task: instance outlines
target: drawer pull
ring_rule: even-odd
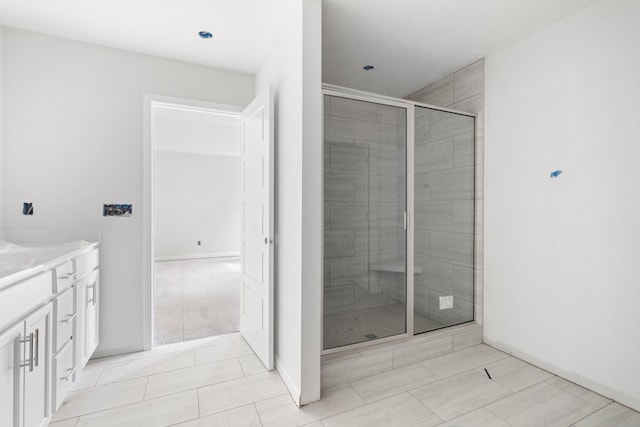
[[[61,323],[68,323],[70,322],[77,317],[78,313],[76,313],[72,315],[68,315],[67,318],[60,320]]]
[[[71,272],[73,273],[68,273],[61,276],[58,276],[57,279],[68,279],[77,276],[77,272]]]
[[[29,343],[29,357],[28,362],[26,359],[24,363],[19,366],[24,367],[29,367],[29,371],[32,372],[34,367],[34,359],[33,355],[34,349],[34,334],[30,333],[28,338],[21,340],[21,343]]]
[[[76,371],[77,367],[73,367],[75,368],[68,370],[68,374],[61,378],[61,380],[68,381],[69,381],[72,376],[73,376]]]
[[[96,302],[96,294],[95,296],[97,280],[91,284],[87,286],[87,305],[91,304],[95,306]],[[89,289],[91,289],[91,295],[89,298]]]
[[[34,354],[35,361],[35,365],[37,368],[39,361],[39,329],[36,329],[35,334],[35,341],[34,345],[35,349],[35,356]]]

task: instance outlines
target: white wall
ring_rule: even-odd
[[[271,84],[276,88],[275,135],[276,140],[275,159],[276,176],[275,227],[276,335],[275,346],[276,366],[296,402],[301,405],[320,398],[321,306],[321,213],[322,209],[321,182],[322,148],[321,139],[321,47],[321,0],[304,0],[295,3],[268,57],[256,76],[256,94]]]
[[[154,216],[155,236],[155,259],[180,259],[213,256],[240,255],[240,219],[241,215],[240,202],[241,187],[240,182],[240,157],[156,151],[155,156],[154,174],[155,208]]]
[[[3,95],[3,49],[3,28],[4,27],[0,26],[0,239],[4,239],[3,209],[3,159],[2,146],[3,148],[2,139],[3,132],[2,130],[3,118],[2,109],[3,101],[2,103]]]
[[[100,227],[102,232],[101,261],[102,298],[101,341],[97,355],[103,355],[142,349],[143,345],[142,228],[143,94],[148,93],[234,105],[247,105],[254,96],[254,80],[252,76],[112,49],[4,27],[3,40],[3,66],[4,107],[3,154],[4,184],[3,209],[5,228]],[[102,203],[133,203],[133,216],[129,218],[102,218]],[[35,215],[29,218],[20,214],[22,201],[34,201]]]
[[[640,199],[638,195],[640,147],[640,49],[640,3],[636,0],[604,0],[486,58],[486,140],[485,341],[640,410],[640,308],[640,243]],[[551,171],[558,169],[564,172],[556,179],[549,178]]]

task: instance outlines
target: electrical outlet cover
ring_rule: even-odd
[[[453,307],[453,296],[451,295],[449,296],[443,296],[439,297],[439,308],[440,310],[447,309],[452,309]]]

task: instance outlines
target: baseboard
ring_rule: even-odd
[[[298,408],[300,407],[301,397],[301,392],[291,378],[288,372],[280,362],[277,356],[275,358],[275,367],[288,390],[295,403]]]
[[[580,374],[562,369],[530,355],[503,343],[484,338],[485,343],[497,349],[567,380],[586,388],[607,398],[615,401],[640,412],[640,401],[637,397],[622,393],[598,382],[592,380]]]
[[[198,254],[183,255],[165,256],[159,256],[155,257],[155,261],[161,261],[184,260],[196,259],[215,258],[236,257],[240,256],[240,251],[236,252],[222,252],[218,253]]]

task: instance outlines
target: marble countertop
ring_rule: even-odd
[[[0,289],[2,289],[34,275],[52,268],[59,264],[91,250],[97,246],[96,242],[78,241],[68,242],[56,244],[23,246],[4,241],[0,241]]]

